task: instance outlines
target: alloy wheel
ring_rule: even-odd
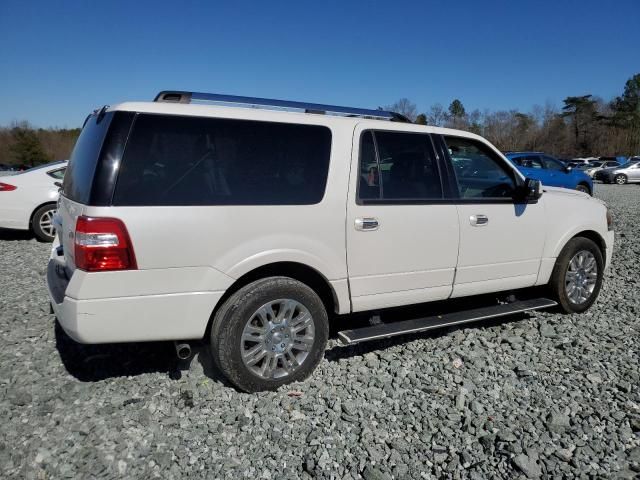
[[[289,376],[301,366],[306,360],[315,340],[315,329],[314,320],[308,309],[298,301],[290,299],[278,299],[261,306],[249,319],[244,328],[241,339],[241,355],[244,365],[254,374],[264,379],[275,379]]]
[[[40,217],[39,222],[39,226],[43,233],[51,237],[55,237],[55,228],[53,222],[53,218],[57,210],[48,210]]]
[[[598,277],[598,266],[594,255],[589,250],[581,250],[576,253],[569,262],[565,278],[565,292],[570,302],[574,304],[581,304],[587,301],[593,293]]]

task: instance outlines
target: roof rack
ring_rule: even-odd
[[[283,100],[228,95],[197,92],[175,91],[162,91],[155,97],[154,102],[186,103],[199,102],[209,102],[250,107],[266,107],[291,110],[301,110],[307,113],[339,115],[341,116],[369,118],[411,123],[407,117],[398,113],[389,111],[336,106]]]

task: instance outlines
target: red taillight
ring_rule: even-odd
[[[77,220],[75,234],[75,264],[77,268],[88,272],[138,269],[131,241],[124,223],[120,219],[109,218],[80,216]]]
[[[13,191],[17,189],[17,187],[13,185],[5,183],[0,182],[0,192],[3,191]]]

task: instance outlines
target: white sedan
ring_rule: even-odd
[[[49,242],[53,240],[55,235],[53,220],[59,193],[59,188],[67,167],[67,161],[60,161],[38,166],[17,174],[5,176],[0,176],[0,228],[31,230],[39,240]]]

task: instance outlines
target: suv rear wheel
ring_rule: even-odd
[[[249,392],[276,389],[282,385],[307,378],[321,361],[327,343],[329,328],[326,310],[318,295],[308,286],[296,280],[286,277],[271,277],[251,283],[229,297],[215,315],[211,330],[211,349],[214,362],[229,381],[242,390]]]
[[[594,302],[597,297],[602,284],[604,265],[603,255],[599,248],[592,240],[582,237],[576,237],[569,241],[560,254],[555,264],[549,285],[552,294],[562,310],[566,313],[578,313],[586,311]]]
[[[53,217],[56,211],[56,204],[49,204],[42,206],[35,211],[33,215],[31,224],[32,230],[37,239],[44,242],[52,242],[55,237],[55,229],[53,223]]]

